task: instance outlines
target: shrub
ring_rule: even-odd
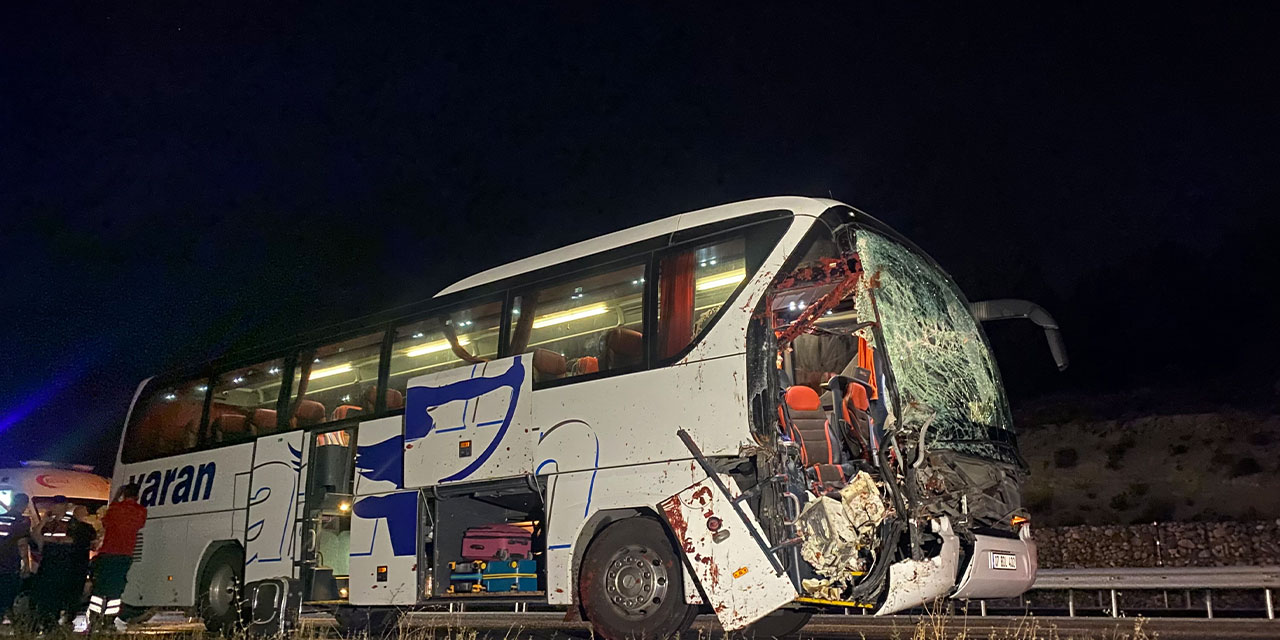
[[[1054,463],[1056,467],[1062,469],[1075,467],[1078,463],[1079,459],[1078,451],[1074,448],[1063,448],[1054,452]]]
[[[1232,466],[1231,475],[1233,478],[1256,474],[1262,471],[1260,464],[1253,457],[1247,457],[1239,460]]]
[[[1259,431],[1251,434],[1247,437],[1248,443],[1253,446],[1265,446],[1271,444],[1273,440],[1271,433]]]
[[[1041,490],[1030,490],[1024,493],[1023,502],[1026,509],[1032,513],[1048,513],[1053,510],[1054,502],[1054,493],[1052,487]]]
[[[1171,501],[1159,498],[1154,498],[1148,501],[1144,509],[1136,516],[1132,520],[1133,523],[1144,523],[1170,521],[1175,519],[1176,507]]]
[[[1107,459],[1106,467],[1110,469],[1120,469],[1122,460],[1129,449],[1133,448],[1137,444],[1132,436],[1126,435],[1120,441],[1106,448]]]
[[[1130,506],[1128,501],[1128,497],[1126,493],[1119,493],[1110,500],[1110,507],[1116,511],[1122,511],[1127,510]]]

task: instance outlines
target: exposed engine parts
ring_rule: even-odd
[[[841,583],[866,570],[873,555],[868,550],[874,546],[877,528],[889,512],[880,494],[881,490],[867,472],[859,472],[852,482],[839,491],[840,500],[825,496],[818,497],[806,506],[798,521],[798,529],[804,539],[801,554],[817,573]]]

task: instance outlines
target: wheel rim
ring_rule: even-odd
[[[651,548],[635,545],[628,545],[617,550],[609,560],[605,578],[605,591],[612,606],[628,619],[643,619],[655,610],[666,597],[669,581],[668,572],[661,559]]]
[[[234,609],[238,592],[238,580],[233,569],[224,565],[217,570],[211,577],[208,592],[208,599],[212,612],[219,617],[224,616]]]

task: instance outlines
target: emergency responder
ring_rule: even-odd
[[[34,535],[41,549],[41,558],[33,595],[36,612],[36,626],[41,631],[53,630],[62,622],[64,612],[70,614],[67,622],[71,621],[79,609],[88,572],[90,549],[96,534],[92,527],[78,519],[87,515],[87,509],[66,503],[63,497],[60,503],[56,498],[55,505],[62,504],[61,514],[56,506],[50,507],[44,519],[40,524],[38,535]]]
[[[31,520],[26,513],[29,503],[28,495],[21,493],[13,494],[7,513],[0,515],[0,621],[10,614],[15,600],[21,589],[23,566],[31,528]]]
[[[121,487],[102,519],[105,530],[103,540],[94,563],[93,576],[93,590],[90,598],[89,615],[91,628],[100,629],[115,620],[121,609],[121,596],[127,583],[127,575],[130,568],[139,530],[145,525],[147,509],[138,503],[139,488],[138,484],[128,484]]]

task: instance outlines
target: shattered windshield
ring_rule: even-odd
[[[1011,415],[992,354],[965,300],[947,276],[921,255],[881,235],[862,229],[857,232],[857,248],[863,271],[856,293],[856,308],[863,310],[875,309],[881,328],[900,399],[902,424],[897,429],[900,448],[945,449],[1013,463],[1018,459],[1013,444]]]

